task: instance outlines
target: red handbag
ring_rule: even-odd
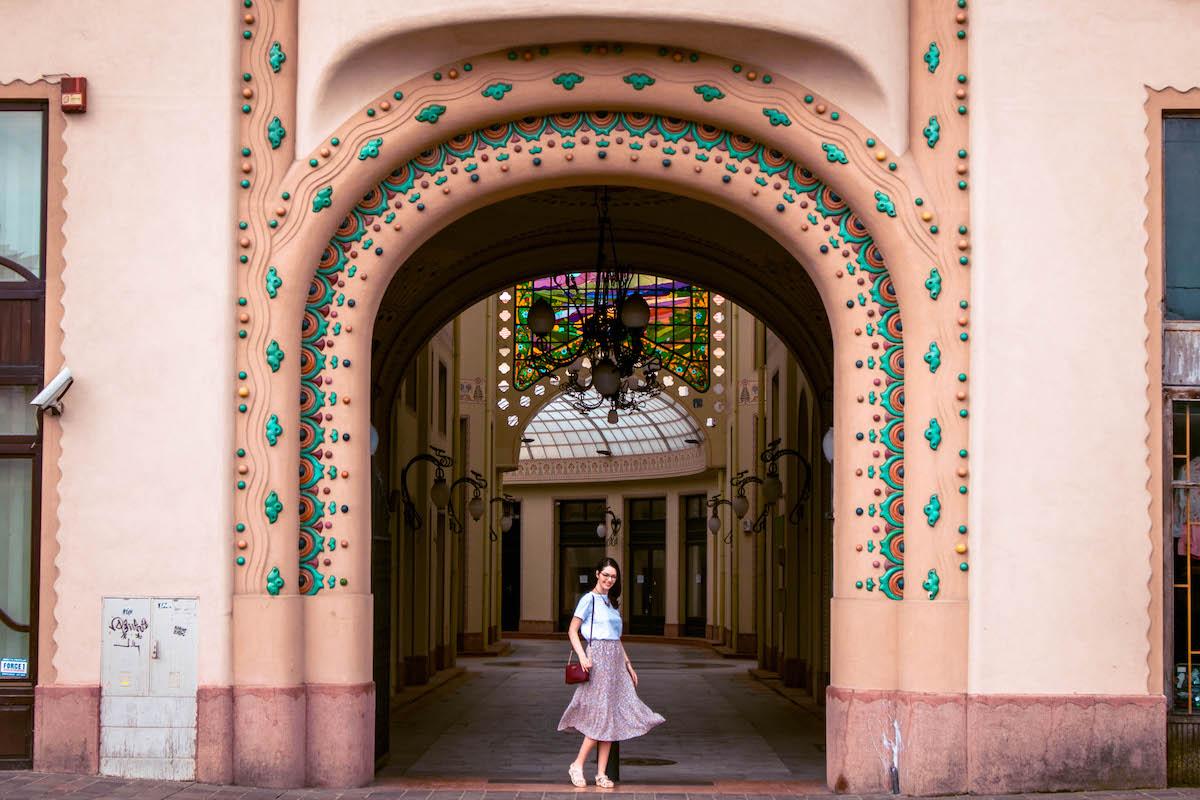
[[[589,672],[579,663],[572,662],[575,651],[571,650],[565,670],[565,682],[569,685],[583,683],[589,681]]]
[[[588,681],[590,676],[588,671],[579,663],[573,663],[574,650],[573,647],[570,651],[565,669],[565,683],[568,685],[583,683]],[[588,639],[591,640],[590,634],[594,632],[594,621],[595,605],[593,592],[592,605],[592,613]]]

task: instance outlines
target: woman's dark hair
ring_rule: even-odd
[[[620,567],[616,561],[610,557],[604,557],[598,563],[595,569],[597,576],[606,567],[610,566],[617,572],[617,578],[612,586],[609,590],[607,596],[609,602],[614,609],[619,609],[619,602],[621,594],[622,584]]]

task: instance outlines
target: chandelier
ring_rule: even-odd
[[[608,211],[608,194],[606,187],[597,193],[598,232],[595,272],[562,276],[567,320],[578,319],[581,338],[576,348],[556,347],[550,340],[556,324],[556,311],[546,299],[537,297],[528,310],[527,324],[532,336],[534,358],[543,374],[565,367],[566,377],[559,381],[560,391],[566,395],[573,408],[585,414],[607,405],[609,423],[617,423],[619,411],[635,410],[662,390],[657,377],[662,362],[644,349],[643,334],[650,320],[650,308],[646,300],[632,284],[635,272],[621,266],[616,253],[616,244]]]

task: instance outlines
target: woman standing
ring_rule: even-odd
[[[596,585],[578,601],[568,633],[572,647],[589,676],[588,681],[579,684],[558,725],[558,731],[575,730],[585,736],[578,754],[568,770],[572,785],[584,788],[583,765],[593,746],[599,742],[597,787],[612,788],[614,784],[605,773],[612,742],[639,737],[666,720],[641,702],[636,693],[637,675],[620,641],[622,622],[619,610],[621,583],[619,566],[614,559],[606,557],[596,566]],[[586,650],[580,639],[581,628],[587,631],[588,642]]]

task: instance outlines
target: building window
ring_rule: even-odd
[[[1168,116],[1163,119],[1163,192],[1166,278],[1165,287],[1165,319],[1200,320],[1200,116]]]
[[[43,268],[44,157],[44,111],[36,107],[0,105],[0,282],[39,281]]]
[[[46,148],[46,107],[42,104],[0,104],[0,684],[33,683],[36,654],[36,583],[40,485],[40,437],[36,415],[29,403],[42,384],[44,367]],[[0,723],[0,742],[13,741],[6,726]],[[0,745],[0,759],[16,755]]]

